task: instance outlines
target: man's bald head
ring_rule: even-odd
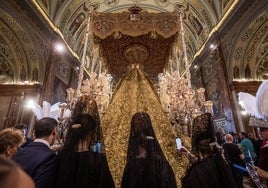
[[[226,134],[225,137],[226,142],[229,143],[233,143],[233,136],[230,134]]]

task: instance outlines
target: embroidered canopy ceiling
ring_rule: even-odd
[[[146,11],[142,11],[139,15],[140,20],[131,20],[131,12],[115,13],[93,13],[92,30],[96,39],[94,41],[100,44],[101,55],[105,65],[108,70],[114,77],[118,77],[126,73],[129,68],[132,64],[138,64],[145,70],[148,75],[154,79],[159,73],[161,73],[167,64],[171,54],[173,44],[179,29],[178,14],[177,12],[167,13],[150,13]]]
[[[136,36],[147,34],[153,31],[165,38],[168,38],[173,35],[177,32],[179,27],[178,20],[178,12],[168,13],[151,13],[144,11],[138,14],[141,16],[140,20],[134,21],[136,20],[131,20],[130,16],[130,12],[114,13],[98,13],[96,12],[93,16],[93,25],[92,30],[97,37],[103,39],[115,33],[119,32],[125,35]]]

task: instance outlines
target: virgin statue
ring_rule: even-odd
[[[122,79],[119,83],[108,108],[105,114],[101,120],[101,124],[103,135],[106,154],[110,170],[112,174],[116,187],[120,187],[121,182],[125,165],[126,166],[128,142],[130,132],[132,116],[137,112],[144,112],[149,114],[151,118],[153,128],[157,139],[166,158],[169,162],[175,174],[177,184],[177,188],[182,186],[180,180],[185,171],[188,161],[184,156],[180,156],[176,150],[175,137],[176,134],[174,129],[168,120],[163,110],[158,96],[154,89],[154,86],[142,70],[137,67],[130,70]],[[184,144],[188,142],[184,138]]]

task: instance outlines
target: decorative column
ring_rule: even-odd
[[[42,101],[46,101],[51,102],[52,97],[53,93],[53,87],[55,79],[55,64],[54,66],[55,58],[55,51],[53,46],[52,46],[49,51],[48,54],[48,58],[45,70],[45,72],[42,87],[42,91],[40,99]]]

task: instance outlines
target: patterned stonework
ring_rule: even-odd
[[[56,65],[56,74],[57,76],[61,81],[67,85],[68,85],[71,72],[71,67],[63,61],[59,61]]]
[[[250,78],[255,79],[263,79],[267,78],[268,71],[267,64],[267,59],[265,51],[265,46],[267,46],[268,36],[267,32],[268,28],[268,22],[267,24],[268,15],[267,11],[262,14],[254,20],[251,24],[247,25],[243,32],[240,33],[240,37],[236,43],[236,47],[232,50],[233,54],[233,58],[227,60],[232,62],[232,71],[234,76],[233,70],[236,70],[237,74],[239,71],[239,78],[245,78],[249,76],[246,72],[251,72]],[[233,47],[229,47],[230,50]],[[236,77],[237,79],[237,75],[235,73]]]

